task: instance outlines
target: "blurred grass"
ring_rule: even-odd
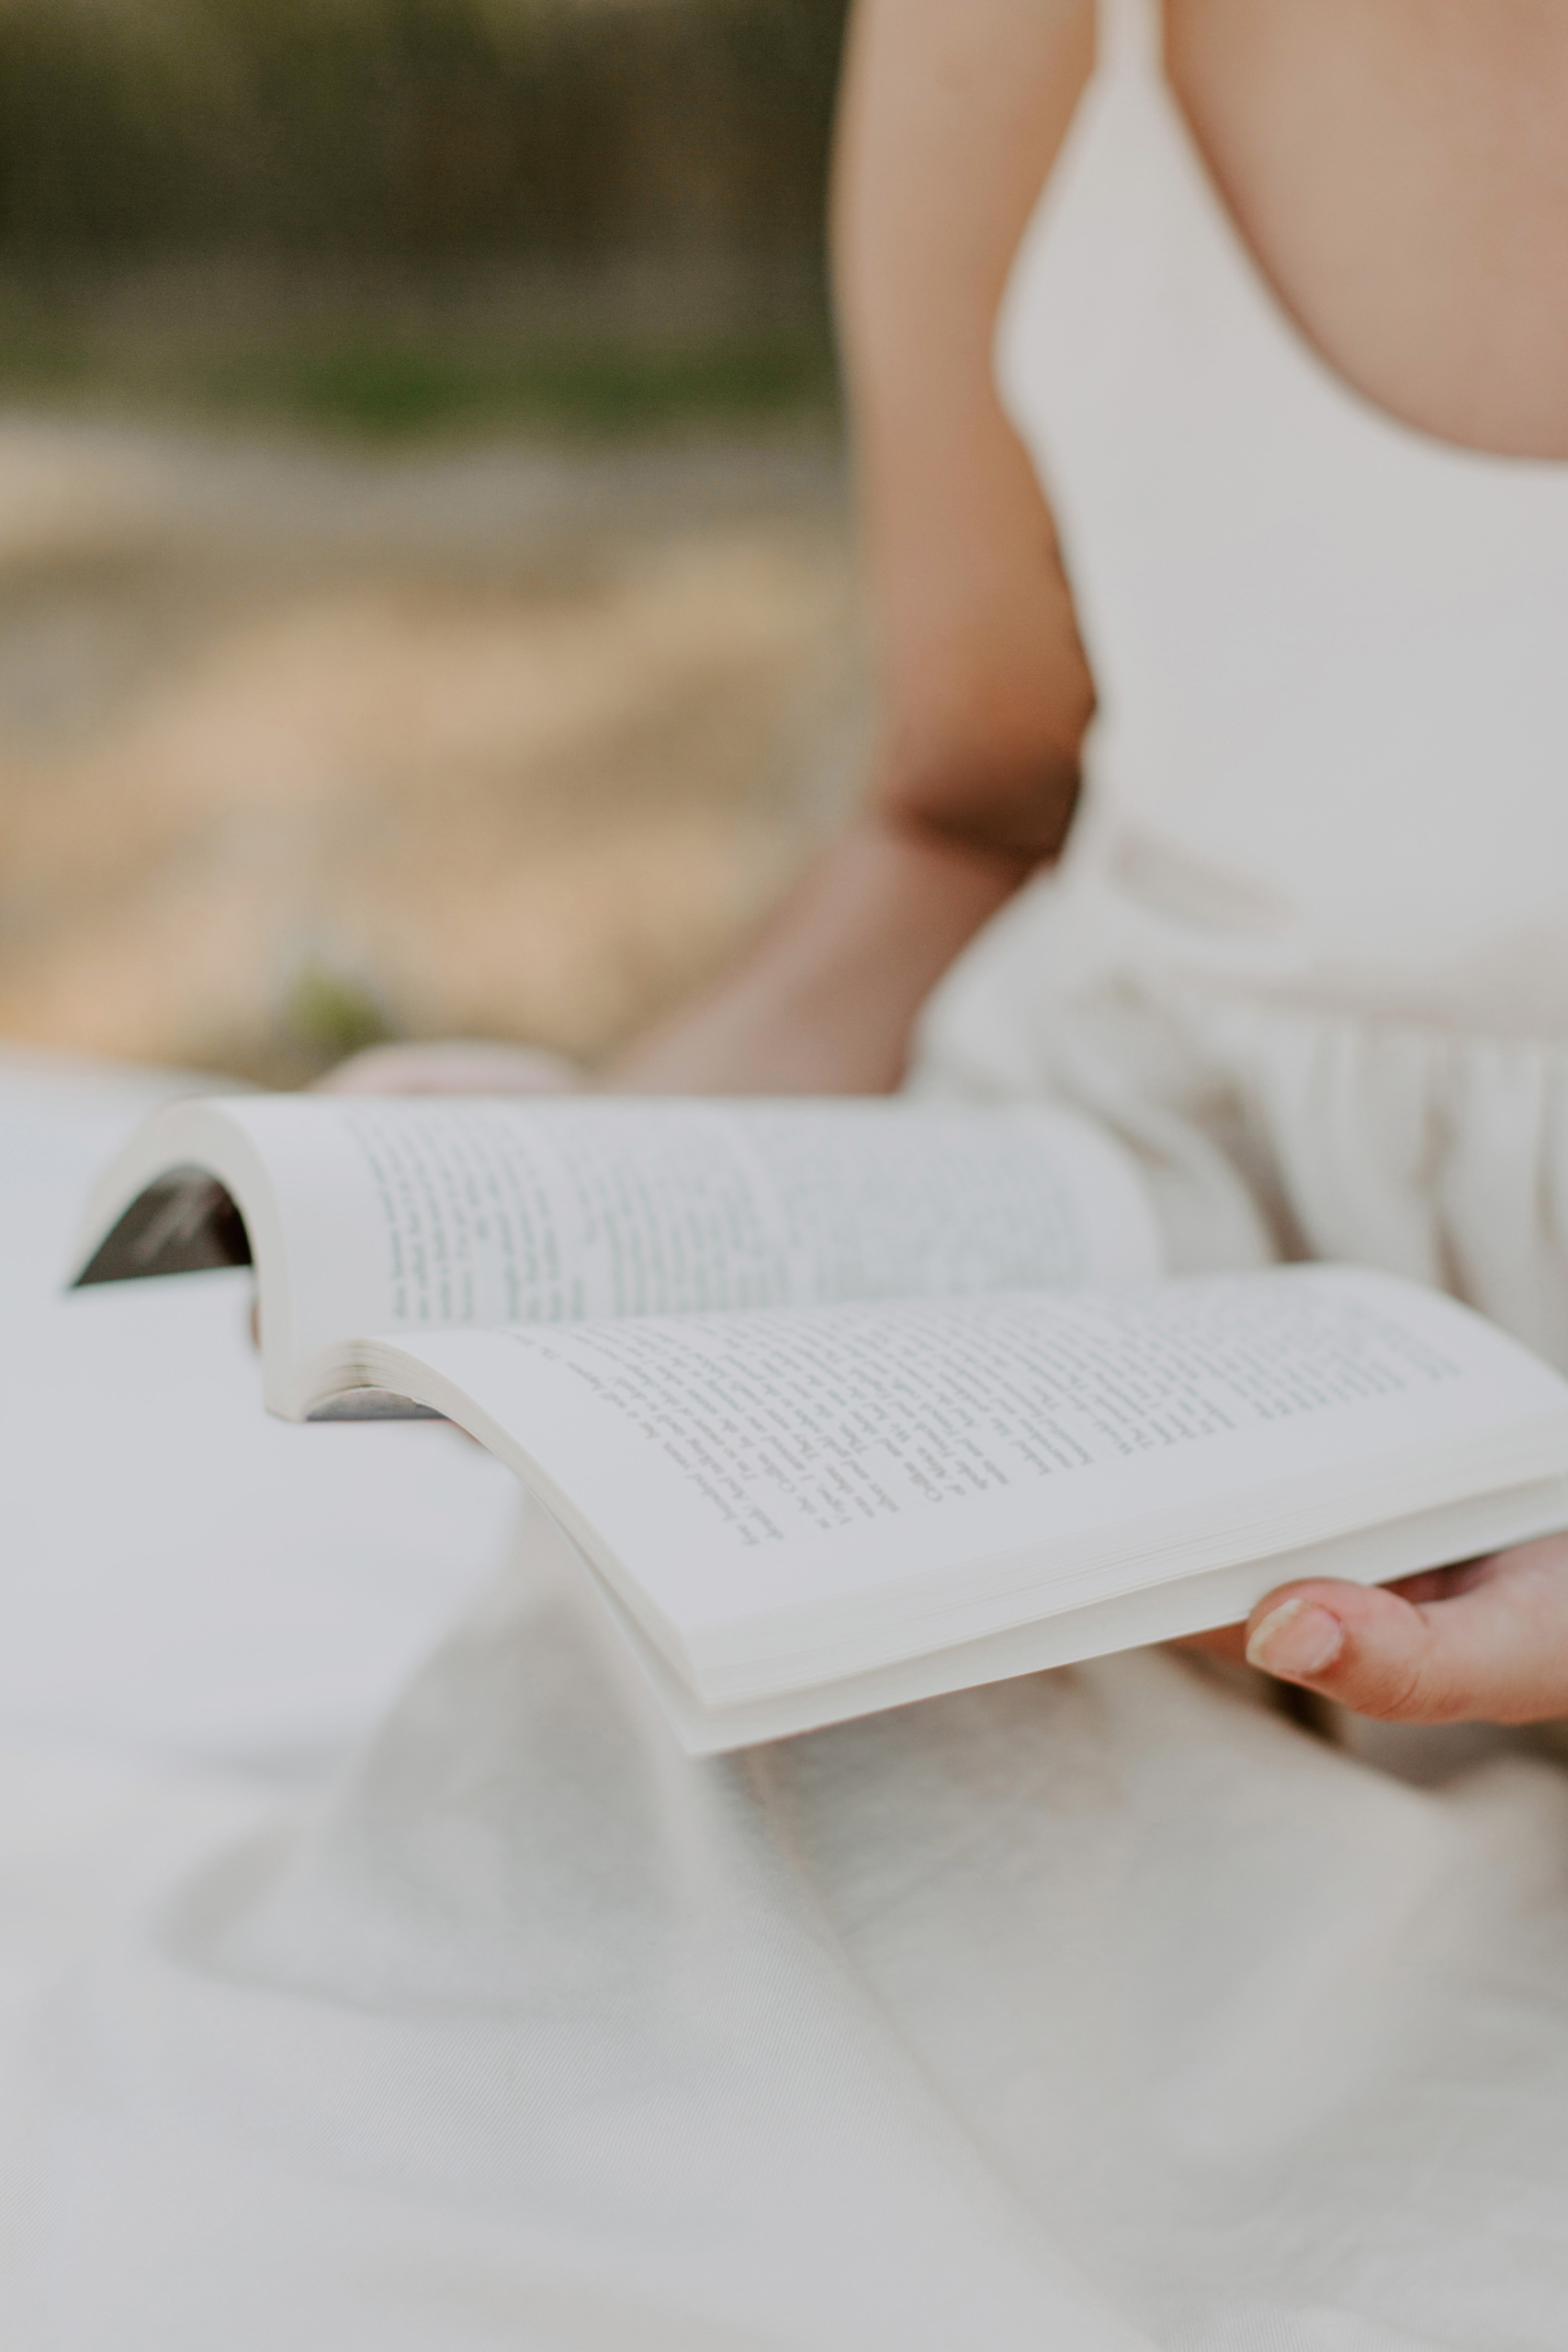
[[[686,423],[742,422],[831,406],[833,378],[829,352],[803,342],[655,353],[562,347],[508,355],[444,354],[390,343],[355,343],[334,350],[286,356],[270,351],[261,363],[232,363],[213,375],[213,394],[224,406],[272,410],[308,423],[381,439],[406,437],[456,425],[517,422],[588,434],[646,434]]]
[[[319,955],[307,955],[297,965],[283,991],[278,1015],[282,1044],[303,1057],[308,1066],[323,1068],[371,1046],[390,1041],[397,1032],[375,987]]]
[[[39,322],[23,314],[15,316],[15,304],[0,299],[0,395],[51,394],[73,391],[92,379],[96,370],[90,339],[81,330],[62,322]]]
[[[166,334],[154,314],[117,323],[38,315],[0,284],[0,402],[150,411],[286,425],[383,445],[460,435],[523,430],[587,439],[657,436],[687,430],[741,430],[788,421],[835,422],[839,384],[826,321],[808,315],[767,334],[714,326],[656,345],[592,322],[574,333],[548,323],[540,332],[500,334],[485,320],[412,328],[400,314],[365,317],[335,335],[311,322],[277,322],[255,339],[219,323]]]

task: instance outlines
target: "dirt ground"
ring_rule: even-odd
[[[0,416],[0,1035],[73,1050],[186,1063],[287,1085],[375,1035],[518,1036],[593,1057],[700,978],[756,919],[852,795],[862,756],[864,701],[840,461],[829,433],[581,454],[518,441],[387,457],[57,417]]]

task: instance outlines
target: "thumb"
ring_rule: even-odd
[[[1521,1723],[1568,1713],[1568,1539],[1554,1537],[1382,1589],[1318,1579],[1280,1588],[1258,1604],[1247,1624],[1247,1655],[1251,1663],[1281,1679],[1304,1685],[1362,1715],[1426,1724],[1465,1720]]]

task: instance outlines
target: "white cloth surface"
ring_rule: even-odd
[[[164,1894],[145,1894],[37,2015],[4,2099],[0,2342],[119,2352],[269,2352],[281,2344],[343,2352],[948,2352],[955,2345],[1100,2352],[1393,2352],[1560,2346],[1567,2301],[1568,1780],[1547,1763],[1496,1758],[1425,1791],[1321,1746],[1190,1667],[1154,1653],[931,1702],[728,1759],[683,1758],[551,1531],[531,1522],[515,1562],[335,1784],[229,1837]]]
[[[0,1733],[287,1771],[341,1749],[367,1725],[501,1555],[512,1508],[513,1482],[484,1454],[440,1425],[355,1427],[345,1447],[329,1428],[287,1429],[263,1417],[258,1361],[249,1340],[250,1276],[235,1271],[61,1294],[88,1182],[154,1102],[198,1083],[191,1078],[75,1065],[15,1050],[0,1054],[0,1418],[6,1462],[4,1596],[7,1638],[0,1644]]]
[[[28,1546],[6,1548],[0,1713],[0,1911],[8,1942],[0,2047],[0,2345],[36,2352],[1559,2352],[1568,2338],[1568,1780],[1545,1752],[1466,1732],[1325,1747],[1266,1710],[1253,1687],[1159,1653],[1014,1681],[722,1759],[683,1759],[549,1528],[525,1518],[512,1561],[397,1699],[388,1687],[484,1565],[494,1491],[425,1431],[261,1432],[226,1289],[196,1287],[186,1305],[77,1301],[47,1374],[12,1393]],[[1061,1093],[1098,1110],[1145,1158],[1179,1263],[1329,1249],[1450,1282],[1559,1355],[1564,1351],[1562,923],[1568,469],[1505,468],[1407,435],[1333,384],[1268,304],[1173,113],[1144,0],[1120,0],[1100,68],[1019,266],[1004,338],[1009,390],[1060,505],[1103,702],[1086,817],[1065,871],[994,925],[932,1008],[918,1086],[976,1094]],[[83,1476],[135,1359],[140,1385],[111,1480]],[[233,1359],[195,1447],[195,1358],[225,1332]],[[135,1344],[92,1358],[80,1336],[135,1309]],[[1480,735],[1497,823],[1471,855]],[[318,1441],[322,1490],[283,1491]]]
[[[265,1418],[247,1327],[249,1278],[236,1272],[65,1295],[60,1291],[87,1182],[132,1125],[159,1100],[198,1083],[189,1077],[96,1067],[11,1049],[0,1053],[0,2052],[62,1967],[179,1864],[275,1803],[278,1784],[313,1783],[364,1733],[502,1555],[513,1507],[512,1484],[486,1456],[438,1430],[436,1445],[400,1445],[393,1429],[356,1431],[376,1441],[366,1453],[309,1442]]]

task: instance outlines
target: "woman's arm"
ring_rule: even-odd
[[[915,1015],[946,967],[1034,865],[1058,850],[1072,812],[1078,748],[1093,699],[1044,500],[992,389],[991,351],[996,312],[1013,252],[1063,137],[1091,62],[1090,0],[860,0],[851,32],[835,177],[834,263],[840,325],[858,461],[880,719],[869,806],[859,822],[816,863],[739,965],[701,1001],[624,1056],[606,1075],[620,1088],[706,1091],[876,1091],[898,1082]]]

